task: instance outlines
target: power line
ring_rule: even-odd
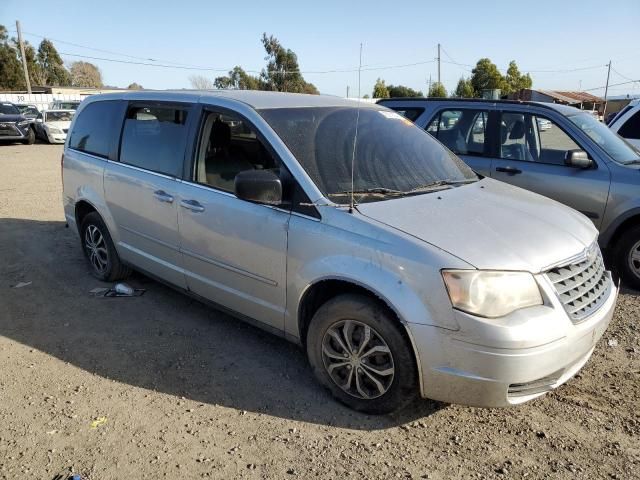
[[[616,86],[625,85],[632,83],[640,82],[640,80],[630,80],[630,81],[613,84],[609,84],[609,88]],[[601,87],[597,87],[586,89],[581,90],[583,91],[591,91],[604,89],[607,87],[605,86],[599,86]]]

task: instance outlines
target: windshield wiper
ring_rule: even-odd
[[[475,179],[467,179],[465,180],[443,180],[437,181],[414,188],[405,193],[409,194],[423,192],[441,189],[442,187],[446,187],[464,184],[473,183],[479,180]]]
[[[329,197],[349,195],[353,193],[355,195],[370,194],[389,195],[393,196],[400,195],[404,195],[408,192],[380,187],[374,187],[372,188],[362,189],[351,191],[352,190],[333,193],[328,194]]]

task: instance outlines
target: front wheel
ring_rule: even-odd
[[[121,262],[105,223],[97,212],[91,212],[86,215],[81,224],[80,232],[83,251],[89,263],[92,275],[102,281],[114,281],[126,278],[130,273],[130,269]]]
[[[417,374],[415,358],[398,322],[387,308],[374,299],[355,294],[344,294],[330,300],[319,308],[312,320],[307,333],[307,352],[310,363],[317,378],[339,401],[356,410],[372,414],[385,414],[398,410],[413,400],[418,395]]]
[[[22,142],[25,144],[29,145],[33,145],[35,142],[36,138],[34,130],[31,128],[30,127],[28,131],[27,138]]]
[[[640,224],[625,231],[618,241],[615,250],[615,259],[618,272],[627,285],[637,290],[640,290]]]

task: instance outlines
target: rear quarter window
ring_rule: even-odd
[[[118,101],[98,101],[88,105],[80,112],[72,130],[70,134],[69,147],[76,150],[105,158],[110,158],[121,123],[122,102]]]

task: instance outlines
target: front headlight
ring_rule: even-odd
[[[21,121],[16,124],[20,127],[23,127],[28,126],[31,122],[28,120],[24,120],[26,121]]]
[[[443,270],[442,274],[449,296],[454,307],[465,312],[484,317],[495,318],[503,316],[522,308],[543,304],[539,288],[532,274],[525,272],[511,272],[468,270]]]
[[[47,126],[47,130],[48,129],[50,133],[55,134],[60,134],[64,132],[60,129],[56,127]]]

